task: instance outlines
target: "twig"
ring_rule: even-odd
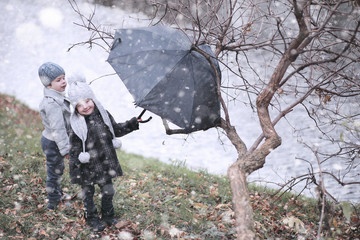
[[[320,194],[322,207],[321,208],[321,213],[319,222],[319,226],[317,234],[317,240],[320,240],[320,236],[322,228],[322,225],[325,213],[325,201],[326,195],[323,193],[325,192],[324,179],[322,174],[321,165],[319,157],[317,153],[317,150],[313,151],[316,157],[319,169],[320,181],[320,190],[319,188]]]

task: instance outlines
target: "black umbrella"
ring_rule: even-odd
[[[201,54],[193,49],[191,42],[186,35],[179,31],[165,26],[154,26],[145,28],[121,29],[116,31],[114,42],[107,60],[119,76],[135,100],[136,105],[152,112],[182,128],[188,133],[199,130],[205,130],[218,124],[220,120],[220,105],[217,93],[216,75],[208,60]],[[199,49],[211,56],[211,60],[216,67],[220,77],[220,70],[211,48],[207,45],[200,45]]]

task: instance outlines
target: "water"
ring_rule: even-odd
[[[67,76],[74,72],[82,72],[87,78],[89,82],[101,76],[113,73],[112,67],[105,61],[108,55],[106,51],[95,46],[91,49],[84,47],[76,47],[68,51],[72,44],[85,41],[89,38],[89,32],[73,24],[79,21],[78,17],[68,4],[46,0],[23,1],[19,0],[2,0],[0,4],[0,70],[1,75],[0,92],[10,94],[15,96],[32,108],[37,110],[41,99],[43,89],[37,74],[38,67],[44,62],[51,61],[58,63],[65,69]],[[144,117],[153,116],[153,120],[148,123],[140,125],[140,130],[130,134],[122,139],[124,150],[130,152],[156,158],[169,163],[174,160],[186,163],[189,168],[196,169],[204,169],[211,173],[220,174],[226,174],[228,166],[236,160],[237,156],[236,151],[220,130],[214,129],[194,133],[188,136],[180,135],[166,135],[161,119],[153,114],[147,112]],[[270,154],[264,167],[249,176],[249,181],[258,181],[281,184],[296,176],[306,173],[309,166],[302,158],[311,160],[316,169],[316,161],[311,151],[298,142],[297,134],[291,126],[298,126],[300,122],[306,129],[314,144],[319,144],[319,136],[313,136],[314,129],[307,128],[313,124],[304,115],[304,111],[300,108],[296,108],[286,119],[281,121],[276,127],[284,143]],[[117,121],[121,122],[139,114],[143,110],[134,107],[133,100],[118,77],[113,75],[94,81],[91,85],[98,99],[111,113]],[[240,136],[249,148],[261,132],[256,115],[249,109],[240,104],[235,105],[229,104],[231,118]],[[129,13],[116,9],[97,6],[94,22],[104,24],[113,29],[127,27],[147,26],[148,22],[140,19],[148,19],[140,13]],[[350,186],[342,187],[332,181],[326,181],[327,190],[337,198],[344,200],[359,201],[359,186]],[[81,10],[88,15],[94,7],[92,5],[80,4]],[[313,191],[306,191],[311,196]],[[328,167],[334,170],[334,165]]]

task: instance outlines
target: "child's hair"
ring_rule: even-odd
[[[39,67],[38,71],[39,77],[42,83],[45,87],[50,85],[53,80],[62,75],[65,75],[65,72],[63,68],[57,64],[50,62],[46,62]]]

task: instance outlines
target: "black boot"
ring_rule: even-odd
[[[103,195],[102,200],[102,205],[101,209],[102,215],[102,220],[109,226],[111,226],[117,224],[118,222],[115,218],[114,208],[113,205],[112,201],[113,195]]]
[[[101,221],[98,215],[97,210],[96,208],[90,211],[86,210],[85,211],[85,218],[87,225],[91,227],[93,231],[98,232],[103,231],[105,228],[105,226]]]
[[[118,222],[116,218],[115,220],[114,212],[113,208],[112,211],[108,212],[103,212],[102,215],[102,219],[104,222],[105,223],[109,226],[116,225]]]

